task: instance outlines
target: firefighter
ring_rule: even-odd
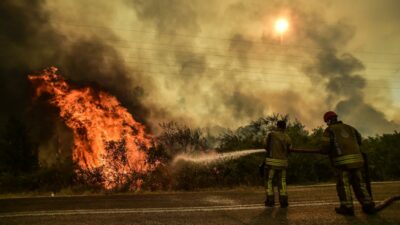
[[[288,205],[288,199],[286,187],[286,169],[288,165],[288,154],[291,147],[291,140],[289,136],[285,133],[286,126],[286,122],[280,119],[277,123],[277,128],[273,131],[268,134],[265,147],[266,151],[265,167],[266,171],[265,176],[265,181],[266,195],[265,206],[270,207],[274,207],[274,178],[278,180],[279,201],[282,208],[286,208]]]
[[[356,197],[361,204],[364,212],[368,214],[372,214],[375,212],[374,207],[375,206],[371,196],[367,189],[367,185],[363,173],[364,160],[360,151],[361,139],[361,135],[356,129],[349,125],[345,124],[337,119],[338,115],[332,111],[324,113],[324,120],[328,126],[323,133],[321,150],[323,154],[328,154],[335,171],[337,179],[336,189],[340,202],[340,207],[335,208],[336,213],[346,215],[354,215],[352,196],[350,186],[352,186]]]

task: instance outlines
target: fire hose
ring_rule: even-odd
[[[372,198],[371,183],[371,182],[369,174],[369,169],[368,158],[366,154],[367,153],[362,153],[362,154],[364,161],[364,173],[363,173],[367,188],[367,190],[369,193]],[[385,199],[375,206],[375,212],[378,212],[384,209],[395,202],[396,201],[400,200],[400,195],[396,195]],[[322,154],[320,150],[319,149],[315,149],[295,148],[291,148],[290,151],[292,153],[301,153]],[[265,160],[264,161],[259,167],[259,171],[261,176],[264,176]]]

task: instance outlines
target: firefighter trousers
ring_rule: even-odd
[[[286,185],[286,169],[280,169],[268,168],[267,171],[265,178],[265,189],[267,198],[266,201],[267,204],[272,205],[274,204],[274,187],[275,179],[277,184],[279,195],[279,200],[281,205],[286,206],[287,206],[288,202],[287,192]]]
[[[336,171],[337,175],[337,182],[336,187],[341,206],[348,208],[353,208],[353,203],[351,189],[352,188],[358,201],[359,201],[362,206],[367,206],[373,204],[372,198],[367,189],[366,183],[360,167],[355,169],[339,169]]]

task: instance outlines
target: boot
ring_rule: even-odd
[[[362,205],[362,209],[364,213],[369,214],[375,214],[376,212],[375,208],[375,204],[373,202],[371,203]]]
[[[279,201],[280,199],[280,204],[281,208],[287,208],[288,206],[288,196],[280,196],[280,197]]]
[[[274,207],[274,203],[275,205],[274,200],[274,196],[267,196],[267,197],[265,201],[265,206],[268,207]]]
[[[335,208],[335,210],[337,214],[348,215],[354,215],[354,209],[352,208],[347,207],[343,206],[342,206]]]

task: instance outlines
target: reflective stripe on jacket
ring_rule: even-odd
[[[285,167],[285,169],[288,165],[288,160],[286,159],[280,159],[268,158],[268,156],[265,160],[266,165],[277,167]]]
[[[346,124],[344,124],[340,121],[329,125],[327,129],[325,129],[322,139],[322,151],[326,153],[330,156],[332,162],[335,167],[344,169],[361,168],[364,162],[361,153],[360,149],[361,141],[361,136],[358,131],[354,128]]]
[[[266,143],[267,156],[265,161],[267,165],[273,168],[280,169],[287,168],[288,164],[288,157],[289,151],[291,144],[291,140],[287,133],[284,130],[278,129],[277,130],[270,132],[267,138]]]
[[[333,161],[336,166],[339,166],[349,164],[358,163],[362,163],[364,162],[363,158],[361,154],[351,154],[349,155],[345,155],[337,157],[334,158]]]

